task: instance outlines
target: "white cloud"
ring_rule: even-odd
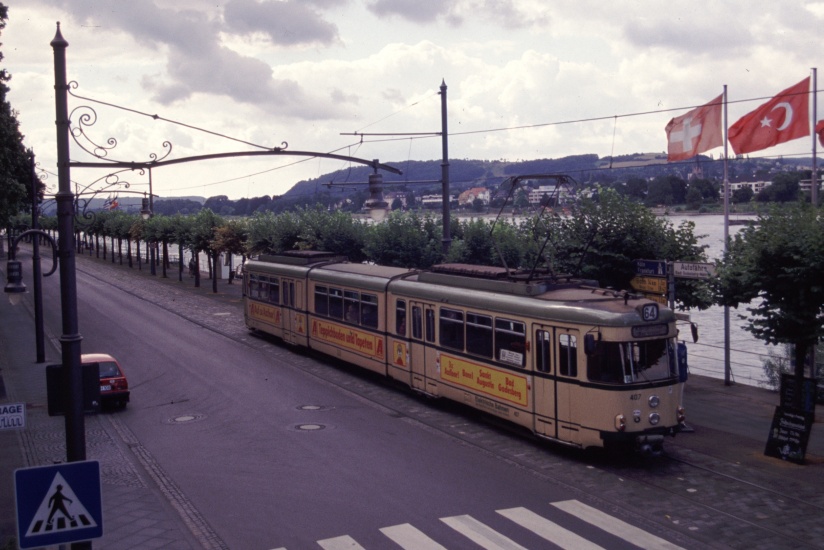
[[[450,152],[455,158],[512,159],[595,153],[602,155],[664,150],[663,126],[676,112],[627,117],[621,115],[698,105],[716,96],[727,83],[732,100],[769,96],[807,76],[821,48],[822,2],[727,1],[632,1],[456,0],[429,2],[399,0],[240,0],[211,4],[196,0],[9,0],[9,20],[2,37],[5,66],[12,75],[10,100],[19,113],[22,130],[44,166],[55,166],[51,39],[58,19],[68,43],[69,79],[80,83],[77,93],[273,148],[287,140],[290,149],[327,151],[397,162],[440,158],[440,138],[389,140],[341,135],[353,132],[435,132],[440,130],[440,82],[448,85]],[[185,169],[158,170],[153,178],[160,194],[226,194],[233,197],[283,192],[299,180],[342,167],[340,162],[273,157],[185,165]],[[120,155],[140,161],[168,140],[175,144],[173,154],[185,156],[241,149],[244,145],[119,110],[97,107],[100,117],[93,131],[101,139],[116,137]],[[730,104],[732,121],[756,104]],[[262,171],[266,172],[226,184],[211,184]],[[607,120],[555,125],[551,124],[602,117]],[[485,130],[516,127],[523,129],[491,132]],[[790,149],[808,149],[794,141]]]

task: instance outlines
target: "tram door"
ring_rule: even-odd
[[[283,309],[283,340],[288,343],[293,344],[306,344],[305,317],[301,311],[303,309],[301,288],[303,282],[292,279],[283,278],[281,282],[281,305]]]
[[[581,442],[579,428],[581,420],[578,416],[575,399],[579,386],[577,382],[578,370],[578,331],[548,326],[536,326],[534,332],[536,351],[535,356],[534,399],[536,410],[535,429],[537,433],[575,443]]]
[[[437,395],[437,374],[435,360],[435,310],[432,305],[410,301],[411,315],[410,367],[412,374],[412,388],[431,394]]]

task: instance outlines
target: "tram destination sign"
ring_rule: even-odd
[[[684,262],[672,262],[673,275],[678,278],[707,279],[711,277],[715,274],[715,265],[708,263]]]
[[[664,260],[654,260],[636,259],[635,262],[636,270],[636,274],[640,276],[657,277],[667,277],[667,262]]]

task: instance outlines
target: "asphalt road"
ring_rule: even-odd
[[[467,540],[439,518],[470,516],[528,548],[538,548],[547,543],[498,511],[512,509],[533,511],[573,531],[586,532],[588,540],[609,548],[633,547],[604,530],[595,529],[549,503],[574,500],[577,494],[565,486],[537,476],[475,446],[450,437],[396,411],[359,396],[358,392],[318,379],[300,367],[317,360],[277,344],[248,337],[247,341],[224,337],[149,300],[134,295],[80,270],[77,283],[83,353],[110,352],[121,361],[131,383],[132,401],[125,411],[112,413],[110,419],[123,444],[148,455],[176,485],[186,503],[196,509],[229,548],[305,548],[322,539],[346,544],[335,537],[350,536],[367,548],[385,547],[387,535],[380,531],[388,526],[413,525],[449,548],[463,548]],[[43,296],[47,304],[59,303],[57,281],[46,279]],[[56,308],[49,307],[46,316],[48,333],[60,335],[60,320]]]

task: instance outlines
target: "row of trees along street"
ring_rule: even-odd
[[[147,220],[123,212],[107,211],[77,220],[78,238],[94,241],[94,254],[106,253],[107,239],[121,259],[125,243],[127,264],[133,266],[132,245],[159,245],[163,277],[169,267],[169,245],[207,254],[214,274],[220,254],[248,255],[276,253],[293,249],[322,249],[348,256],[351,261],[424,268],[442,261],[500,265],[503,260],[510,268],[530,268],[537,263],[555,272],[597,280],[603,286],[625,289],[634,275],[633,259],[644,258],[697,262],[707,261],[690,221],[674,227],[665,219],[657,218],[637,200],[653,204],[676,204],[682,202],[715,201],[718,195],[714,182],[684,187],[677,178],[664,181],[628,180],[621,190],[602,188],[595,200],[583,199],[565,214],[499,222],[491,230],[491,223],[482,219],[452,220],[452,245],[447,258],[441,255],[442,225],[438,218],[425,213],[393,211],[384,223],[368,225],[339,210],[305,206],[278,214],[258,211],[250,218],[226,219],[207,208],[191,215],[157,215]],[[736,234],[723,258],[718,261],[716,278],[706,282],[686,280],[678,285],[676,300],[679,309],[704,308],[714,304],[745,307],[748,331],[768,342],[794,345],[798,378],[803,372],[805,352],[821,341],[824,331],[824,220],[820,209],[805,203],[798,191],[799,176],[790,174],[773,183],[773,195],[762,199],[790,202],[761,211],[755,224]],[[32,202],[42,203],[44,185],[38,180],[31,186],[34,152],[25,147],[16,114],[6,98],[11,75],[0,69],[0,225],[10,233],[29,228]],[[0,32],[5,26],[9,9],[0,2]],[[42,228],[55,230],[56,219],[43,217]],[[217,277],[212,277],[215,292]]]

